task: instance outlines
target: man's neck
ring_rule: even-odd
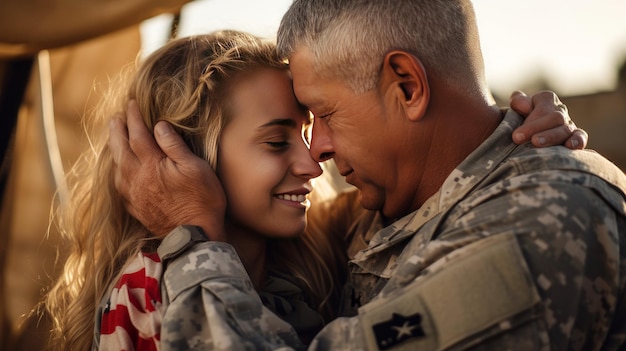
[[[438,113],[433,116],[433,136],[427,157],[411,211],[419,209],[426,201],[438,191],[451,173],[459,164],[491,135],[502,120],[503,116],[501,111],[496,105],[492,105],[486,99],[468,98],[464,96],[455,96],[445,95],[445,101],[439,101],[432,99],[429,108]]]

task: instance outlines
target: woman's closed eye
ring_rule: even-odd
[[[280,150],[285,149],[289,146],[289,142],[287,141],[266,141],[265,144],[266,144],[272,148],[275,149]]]

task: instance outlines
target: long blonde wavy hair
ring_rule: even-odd
[[[125,111],[129,99],[136,99],[146,125],[151,129],[158,120],[166,120],[174,126],[194,152],[208,161],[214,170],[217,162],[217,149],[221,132],[228,121],[229,114],[227,94],[229,82],[240,72],[258,68],[288,69],[287,65],[278,55],[274,44],[244,33],[232,31],[221,31],[210,34],[174,39],[149,56],[136,68],[132,69],[118,81],[111,83],[111,90],[85,121],[91,147],[82,154],[67,176],[69,196],[56,210],[53,220],[68,243],[69,252],[61,274],[45,298],[45,307],[53,322],[51,346],[64,350],[89,350],[92,343],[96,308],[128,260],[141,250],[154,250],[159,242],[145,228],[126,211],[123,200],[115,189],[112,172],[114,166],[111,153],[107,145],[109,120],[117,112]],[[328,318],[332,318],[336,305],[339,283],[344,273],[343,267],[332,267],[337,264],[345,264],[344,249],[341,238],[322,233],[315,226],[297,239],[271,245],[281,254],[271,254],[272,266],[287,267],[286,271],[309,296],[311,304]]]

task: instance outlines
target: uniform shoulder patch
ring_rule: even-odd
[[[396,344],[402,342],[407,339],[426,336],[421,325],[422,317],[420,313],[416,313],[408,316],[400,315],[402,314],[393,313],[390,320],[378,323],[372,326],[373,331],[376,337],[377,345],[380,350],[386,350]]]
[[[382,295],[359,309],[359,318],[370,350],[438,350],[446,348],[500,326],[515,327],[507,324],[512,317],[531,312],[540,299],[516,238],[513,234],[501,234],[483,239],[453,252],[442,258],[429,267],[430,272],[404,287]]]

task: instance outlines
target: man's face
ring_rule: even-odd
[[[397,108],[388,109],[390,98],[378,88],[359,94],[354,93],[348,85],[336,79],[321,78],[314,70],[310,52],[305,48],[297,51],[290,59],[296,97],[303,105],[307,106],[314,116],[311,144],[311,155],[318,163],[333,157],[339,171],[345,178],[347,182],[357,187],[362,192],[362,206],[368,209],[381,210],[387,216],[403,215],[407,205],[407,191],[398,192],[398,158],[402,152],[402,139],[406,132],[399,121]]]

